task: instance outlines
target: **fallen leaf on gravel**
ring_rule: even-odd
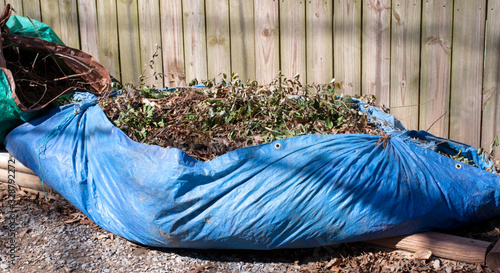
[[[212,266],[209,264],[205,264],[200,266],[199,266],[191,270],[190,273],[199,273],[203,272],[208,268]]]
[[[326,266],[327,270],[328,269],[334,266],[339,265],[341,261],[339,260],[341,259],[335,258],[334,258],[328,262]]]
[[[427,260],[431,258],[432,254],[433,253],[429,250],[422,250],[415,252],[413,256],[416,259],[423,260]]]

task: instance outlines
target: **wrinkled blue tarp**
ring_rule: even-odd
[[[45,116],[19,126],[8,135],[5,142],[7,150],[101,227],[129,240],[149,246],[181,248],[218,248],[253,249],[300,248],[380,238],[436,229],[456,228],[490,218],[500,213],[499,176],[455,161],[416,144],[437,141],[435,137],[422,132],[398,130],[395,126],[385,150],[382,145],[375,146],[380,136],[370,135],[307,135],[235,150],[208,162],[197,161],[179,149],[145,145],[133,141],[109,121],[92,95],[79,95],[83,102],[53,109]],[[445,149],[460,147],[477,154],[474,148],[459,143],[449,142]]]

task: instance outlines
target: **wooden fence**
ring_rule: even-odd
[[[262,83],[270,82],[281,70],[288,78],[298,73],[306,83],[327,83],[333,78],[344,83],[344,94],[375,94],[379,105],[384,105],[410,129],[426,130],[436,135],[478,146],[486,147],[500,131],[495,122],[500,115],[499,83],[500,79],[500,0],[239,0],[9,0],[18,13],[48,23],[68,45],[79,48],[95,56],[111,73],[124,82],[138,82],[140,75],[145,75],[147,84],[173,86],[184,85],[194,78],[203,79],[216,77],[222,73],[236,72],[244,79],[255,79]],[[153,71],[164,73],[164,77],[153,78]],[[150,62],[155,52],[159,55]]]

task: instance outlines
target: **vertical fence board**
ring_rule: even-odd
[[[158,1],[144,0],[139,0],[139,25],[141,60],[142,74],[144,78],[144,84],[148,86],[163,87],[163,78],[161,74],[163,70],[162,65],[161,37],[160,24],[160,7]]]
[[[362,0],[336,0],[334,3],[334,27],[333,31],[334,39],[334,75],[337,82],[343,81],[343,93],[350,95],[361,95],[361,6]]]
[[[255,15],[254,8],[254,0],[230,0],[230,14],[231,56],[231,65],[232,73],[238,73],[241,79],[245,81],[249,79],[256,80],[261,80],[256,78],[255,49],[255,32],[254,19]]]
[[[391,42],[391,74],[390,97],[390,105],[391,113],[403,123],[407,129],[417,130],[419,122],[419,73],[420,51],[420,32],[421,4],[421,0],[395,0],[392,4],[392,19]]]
[[[96,0],[97,8],[98,36],[99,52],[97,56],[95,56],[103,66],[107,68],[110,74],[121,81],[120,58],[118,36],[118,26],[117,21],[116,0]]]
[[[333,38],[332,34],[333,28],[333,4],[331,0],[314,0],[306,2],[306,26],[307,62],[307,83],[312,84],[314,83],[319,84],[329,83],[333,77]]]
[[[71,47],[76,48],[80,48],[79,26],[78,22],[79,16],[78,17],[77,0],[59,0],[59,11],[60,17],[59,17],[61,28],[58,34],[65,44]],[[94,16],[93,20],[97,22],[94,11]],[[89,16],[88,14],[84,16]]]
[[[137,84],[139,80],[142,71],[142,67],[139,36],[138,9],[137,0],[119,0],[117,3],[118,32],[120,56],[121,78],[123,83],[132,83]]]
[[[265,84],[270,83],[277,75],[279,71],[279,19],[278,0],[254,0],[255,20],[255,54],[256,76],[259,81]]]
[[[377,99],[377,105],[382,106],[390,106],[390,34],[391,12],[391,4],[390,0],[368,0],[363,2],[362,43],[362,94],[374,94]]]
[[[23,1],[21,0],[7,0],[2,2],[2,4],[5,6],[9,2],[14,9],[15,11],[16,12],[12,14],[14,14],[22,16],[23,14]]]
[[[204,7],[204,1],[193,0],[183,0],[183,14],[184,36],[185,68],[187,83],[196,78],[199,80],[207,79],[207,62],[206,39],[205,12]]]
[[[23,16],[40,21],[41,21],[41,17],[40,0],[23,0]]]
[[[483,109],[481,142],[481,146],[488,149],[490,144],[494,139],[494,137],[500,135],[500,126],[497,125],[500,120],[500,36],[500,28],[498,27],[500,24],[500,0],[492,1],[488,1],[486,28],[485,63],[483,91]],[[495,150],[495,156],[499,157],[500,148],[498,146]]]
[[[59,11],[59,1],[55,1],[51,0],[53,1],[41,1],[40,3],[41,13],[41,17],[42,21],[46,24],[61,38],[60,34],[61,32],[60,18]]]
[[[82,50],[94,56],[98,56],[99,52],[98,36],[98,32],[97,13],[96,6],[94,1],[79,1],[78,4],[79,19]]]
[[[183,29],[182,24],[182,0],[160,0],[161,20],[162,42],[163,68],[165,86],[166,85],[170,87],[181,86],[186,85],[186,79],[184,69]]]
[[[477,147],[480,145],[482,80],[483,72],[484,35],[486,0],[476,1],[456,0],[454,5],[453,38],[452,70],[451,83],[450,108],[450,139],[466,143]]]
[[[220,74],[223,73],[230,74],[231,70],[230,45],[229,20],[229,4],[228,0],[210,0],[206,2],[207,45],[208,75],[208,79],[217,78],[219,81],[221,78]]]
[[[453,0],[438,0],[434,1],[424,1],[422,10],[421,63],[420,67],[421,71],[420,88],[420,119],[419,130],[429,130],[428,132],[440,137],[448,138],[449,134],[449,101],[451,69],[451,53],[453,14]]]
[[[300,79],[307,79],[306,68],[306,46],[305,27],[306,23],[305,8],[305,1],[289,0],[281,0],[280,5],[280,25],[281,63],[281,71],[284,76],[290,78],[300,73]]]

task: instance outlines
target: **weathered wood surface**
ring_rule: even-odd
[[[206,40],[205,9],[204,11],[205,1],[193,0],[182,0],[183,8],[184,42],[184,50],[186,81],[189,82],[195,78],[199,80],[207,79],[207,57]]]
[[[306,1],[306,35],[307,57],[307,82],[319,84],[328,83],[332,80],[333,76],[333,1]]]
[[[449,134],[449,103],[451,68],[451,51],[453,20],[453,0],[439,0],[435,1],[424,1],[422,9],[422,27],[420,77],[420,99],[419,130],[425,130],[437,136],[447,138]]]
[[[362,5],[362,1],[354,0],[336,0],[334,3],[334,32],[333,30],[334,41],[333,45],[334,49],[334,76],[338,82],[343,81],[344,90],[344,94],[353,95],[361,95],[361,26],[362,18],[361,13]]]
[[[230,45],[229,19],[229,2],[226,0],[211,0],[206,2],[206,13],[207,18],[206,22],[207,42],[207,66],[208,70],[207,74],[209,79],[216,78],[218,81],[222,79],[222,72],[230,76],[231,70]]]
[[[391,27],[391,0],[368,0],[363,2],[362,35],[362,93],[375,95],[377,99],[377,105],[389,107],[390,103],[390,66],[391,61],[390,57]]]
[[[481,146],[487,148],[494,139],[495,137],[500,135],[500,55],[500,28],[498,27],[500,24],[500,1],[488,1],[487,11],[486,32],[486,41],[484,58],[485,64],[482,100],[483,105],[482,121]],[[495,157],[500,157],[500,148],[496,146],[495,151]]]
[[[82,43],[81,47],[83,51],[88,53],[94,56],[98,56],[99,52],[98,33],[97,8],[94,1],[79,1],[78,6],[80,30],[80,35]]]
[[[455,0],[454,5],[452,69],[451,82],[450,107],[450,139],[466,143],[478,147],[480,144],[482,95],[484,46],[485,40],[484,32],[485,28],[486,0],[471,1],[463,0]]]
[[[403,123],[406,129],[413,130],[418,130],[419,126],[419,84],[420,62],[420,28],[415,26],[420,26],[421,12],[421,0],[394,0],[392,3],[392,11],[391,54],[391,72],[390,105],[391,113]]]
[[[250,79],[253,80],[262,80],[256,77],[255,45],[255,31],[254,18],[255,14],[254,9],[254,0],[230,0],[230,13],[231,57],[231,61],[232,73],[237,73],[243,81]]]
[[[181,86],[186,84],[184,65],[183,27],[182,18],[183,20],[182,11],[182,0],[160,0],[161,20],[162,48],[164,81],[165,85],[170,87]]]
[[[366,242],[390,248],[414,252],[425,250],[431,251],[433,256],[469,263],[484,265],[488,248],[492,243],[488,242],[435,232],[426,232],[417,234],[366,241]]]
[[[279,70],[279,37],[280,33],[279,28],[279,22],[278,1],[260,0],[254,0],[254,6],[255,16],[254,20],[255,24],[255,53],[256,77],[261,83],[266,84],[270,83],[278,74]]]
[[[305,10],[307,1],[284,0],[280,2],[280,29],[281,71],[284,76],[288,78],[292,78],[297,74],[299,74],[301,80],[307,78],[306,67],[306,30],[305,32],[306,21]]]
[[[141,56],[141,68],[142,66],[141,74],[143,78],[143,84],[153,87],[162,87],[164,86],[162,74],[163,73],[162,56],[162,52],[161,48],[162,42],[161,36],[160,11],[159,1],[142,0],[138,0],[139,10],[139,33]]]
[[[98,56],[95,56],[100,63],[107,68],[110,74],[119,80],[121,80],[120,60],[120,55],[118,41],[118,28],[116,4],[116,0],[100,0],[96,1],[97,7],[97,18],[93,18],[89,15],[89,20],[96,20],[98,23],[98,39],[99,51]],[[106,23],[99,23],[104,22]]]
[[[138,8],[137,0],[120,0],[116,2],[117,9],[118,35],[120,57],[121,75],[121,79],[124,84],[128,83],[137,84],[139,83],[139,79],[143,69],[141,58],[139,35]]]

